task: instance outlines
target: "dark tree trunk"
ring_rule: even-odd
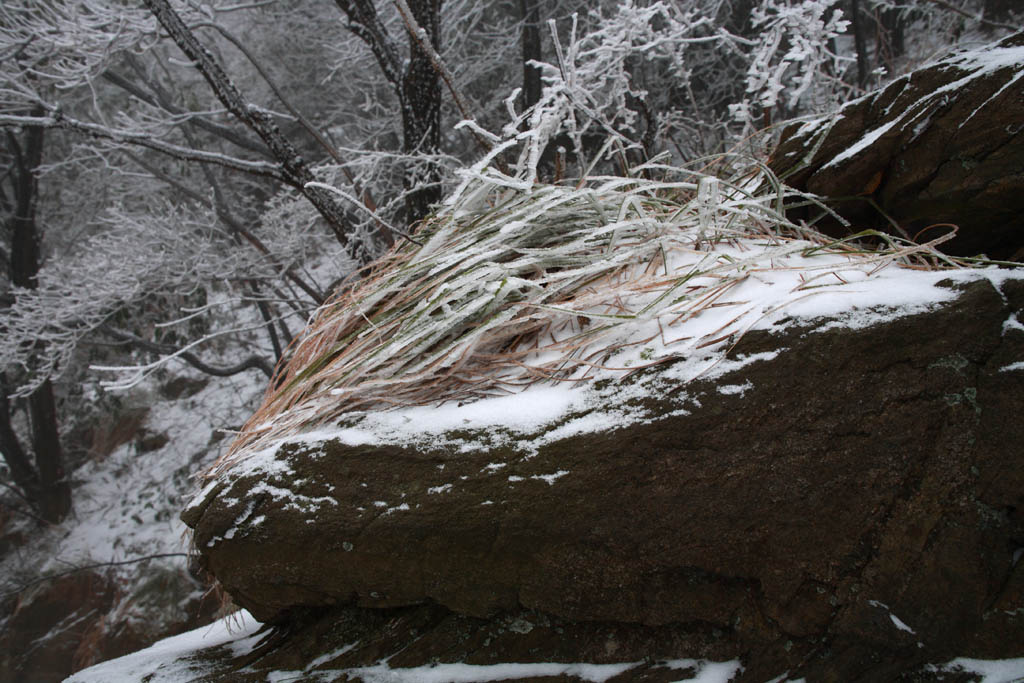
[[[435,154],[440,151],[440,120],[441,86],[440,78],[428,55],[410,35],[410,60],[402,78],[400,99],[402,106],[403,134],[403,152],[410,153]],[[434,163],[426,162],[407,170],[405,177],[407,223],[411,225],[428,215],[432,205],[441,200],[440,174]],[[438,50],[440,34],[439,20],[441,0],[409,0],[408,4],[417,23],[427,34],[427,39]]]
[[[895,67],[895,60],[903,56],[905,51],[904,28],[905,23],[902,10],[897,8],[880,11],[880,32],[877,49],[882,62],[891,72]]]
[[[63,463],[63,456],[58,427],[56,406],[51,382],[47,379],[28,399],[32,428],[32,441],[40,483],[38,507],[41,516],[48,521],[56,523],[63,519],[71,510],[71,492],[70,485],[66,478]]]
[[[530,61],[542,61],[542,45],[541,41],[539,4],[538,0],[520,0],[520,9],[523,22],[522,37],[523,81],[523,88],[522,95],[524,108],[532,107],[539,101],[542,93],[541,70],[529,64]]]
[[[4,413],[0,421],[0,438],[12,475],[45,520],[56,523],[66,516],[71,506],[71,488],[65,477],[55,402],[51,383],[47,381],[29,396],[28,403],[32,444],[35,457],[35,472],[31,472],[28,460],[11,426],[9,403],[6,399],[6,383],[0,383],[5,394],[1,407]],[[10,268],[12,285],[32,290],[38,286],[37,278],[41,263],[41,235],[36,222],[36,208],[38,197],[38,169],[42,161],[44,128],[34,127],[26,130],[24,149],[12,132],[7,137],[12,159],[13,210],[9,219],[11,237]],[[41,117],[44,112],[38,108],[32,115]]]
[[[41,497],[39,477],[24,450],[11,424],[11,408],[8,398],[9,389],[4,376],[0,374],[0,450],[10,471],[11,477],[29,503],[36,508]]]
[[[41,127],[27,128],[24,150],[13,132],[6,132],[12,158],[13,175],[12,179],[14,200],[13,211],[9,218],[9,227],[11,235],[10,264],[11,281],[17,288],[36,289],[38,271],[41,263],[40,236],[36,226],[35,218],[38,184],[36,170],[41,162],[44,131]],[[45,112],[38,108],[31,115],[42,116]]]
[[[864,89],[867,83],[869,70],[868,65],[868,50],[865,32],[864,18],[861,14],[860,0],[850,0],[849,4],[850,16],[856,51],[857,79],[858,88]]]
[[[410,154],[433,154],[440,151],[440,118],[441,86],[440,77],[429,55],[412,35],[408,36],[410,58],[403,68],[398,45],[380,20],[373,0],[334,0],[348,20],[348,28],[370,47],[386,79],[394,86],[400,104],[403,128],[403,152]],[[405,204],[407,225],[412,225],[430,213],[431,205],[441,200],[440,172],[431,162],[425,162],[407,168],[403,182],[407,193]],[[430,44],[439,52],[441,0],[408,0],[408,5],[417,24],[423,29]]]

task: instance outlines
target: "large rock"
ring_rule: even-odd
[[[1024,98],[1024,31],[985,49],[955,55],[899,78],[882,90],[848,104],[834,116],[792,126],[785,131],[770,165],[789,185],[825,197],[832,208],[852,223],[852,231],[872,228],[896,234],[886,215],[912,237],[928,226],[947,223],[959,226],[958,236],[941,248],[953,254],[972,255],[984,252],[993,258],[1024,260]],[[939,227],[923,233],[918,240],[927,241],[948,232],[949,227]],[[820,226],[839,235],[849,231],[826,220]]]
[[[787,670],[821,680],[887,680],[921,665],[958,656],[1024,656],[1024,501],[1024,371],[1010,366],[1024,358],[1024,331],[1009,316],[1024,307],[1024,282],[1006,281],[1001,292],[984,279],[971,283],[952,304],[861,330],[826,325],[747,335],[733,353],[783,352],[715,380],[676,386],[666,380],[659,395],[638,400],[659,418],[607,432],[579,434],[555,441],[534,436],[535,451],[508,444],[484,452],[435,447],[347,446],[338,441],[280,447],[278,474],[230,469],[184,512],[203,562],[235,599],[262,620],[283,623],[327,606],[389,609],[429,603],[478,620],[528,609],[583,628],[586,623],[620,624],[640,634],[620,656],[686,657],[685,639],[665,632],[715,633],[716,653],[743,658],[747,680],[766,680]]]

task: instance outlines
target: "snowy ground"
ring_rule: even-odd
[[[14,592],[32,583],[32,588],[19,592],[23,601],[47,586],[40,578],[72,572],[79,567],[95,567],[94,571],[108,572],[121,588],[122,602],[116,609],[118,619],[141,619],[152,623],[158,616],[145,611],[160,607],[149,600],[139,600],[135,593],[156,573],[163,569],[178,573],[186,567],[187,538],[185,525],[179,520],[180,508],[197,486],[195,475],[214,460],[230,441],[231,434],[216,442],[217,429],[236,427],[244,421],[261,394],[265,380],[255,372],[212,382],[193,396],[171,400],[158,396],[159,384],[154,376],[124,396],[127,408],[150,407],[144,426],[147,433],[167,435],[168,442],[155,450],[141,452],[134,438],[104,457],[85,462],[70,475],[73,483],[73,514],[61,524],[40,531],[22,519],[9,525],[7,531],[23,531],[32,541],[0,557],[0,593]],[[178,595],[181,605],[205,592],[206,587],[195,582],[192,595]],[[154,555],[169,556],[137,563],[133,560]],[[104,563],[123,563],[111,567]]]

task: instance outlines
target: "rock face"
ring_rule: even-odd
[[[1024,306],[1024,281],[1006,280],[999,291],[987,279],[969,284],[955,301],[935,310],[863,329],[791,327],[785,334],[749,333],[733,352],[742,355],[783,349],[773,360],[756,362],[716,381],[664,387],[661,397],[643,399],[661,418],[607,432],[544,441],[531,453],[508,445],[485,452],[344,445],[336,440],[305,447],[285,445],[278,456],[291,470],[275,475],[229,474],[184,512],[204,564],[239,603],[261,620],[283,623],[331,606],[388,609],[425,604],[480,620],[527,610],[570,624],[616,624],[632,630],[634,647],[618,650],[616,662],[635,656],[695,656],[677,630],[714,641],[714,652],[744,660],[744,680],[766,680],[787,671],[817,680],[889,680],[926,663],[962,656],[990,658],[1024,655],[1024,425],[1020,419],[1024,385],[1024,330],[1013,315]]]
[[[827,198],[831,207],[853,224],[853,232],[868,228],[896,232],[885,215],[899,223],[910,237],[929,226],[947,223],[960,226],[956,237],[941,248],[953,254],[974,255],[983,252],[996,259],[1024,260],[1024,78],[1024,31],[985,49],[953,56],[904,76],[882,90],[848,104],[836,116],[788,128],[772,158],[771,168],[790,185]],[[920,235],[919,241],[927,241],[948,232],[948,227],[937,227]],[[851,230],[832,225],[835,235],[846,235]]]

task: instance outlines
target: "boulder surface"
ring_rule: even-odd
[[[895,80],[885,88],[846,105],[836,115],[788,127],[772,157],[771,168],[789,185],[824,197],[832,209],[852,224],[851,228],[825,222],[817,227],[840,236],[869,228],[900,235],[891,222],[899,223],[902,232],[923,242],[945,234],[950,224],[958,226],[957,236],[940,248],[956,255],[987,254],[990,258],[1024,260],[1024,105],[1024,31],[983,49],[954,55]]]
[[[1024,427],[1019,415],[1024,396],[1024,329],[1015,317],[1024,305],[1024,282],[1006,279],[998,287],[983,279],[967,284],[953,303],[856,330],[819,321],[778,332],[749,332],[732,352],[732,357],[773,356],[712,380],[673,386],[665,367],[658,393],[632,398],[655,418],[596,433],[571,433],[565,421],[547,427],[527,441],[493,439],[494,448],[477,450],[423,444],[417,447],[346,445],[340,440],[284,444],[276,454],[276,472],[235,466],[210,485],[183,514],[205,566],[238,603],[261,620],[284,626],[350,619],[353,610],[373,610],[441,623],[497,624],[518,619],[557,625],[561,647],[605,661],[704,656],[741,659],[745,668],[740,680],[764,681],[784,673],[813,680],[894,680],[959,655],[992,659],[1024,655]],[[498,656],[533,662],[551,637],[500,652],[479,637],[474,649],[426,638],[436,627],[421,624],[423,663]]]

